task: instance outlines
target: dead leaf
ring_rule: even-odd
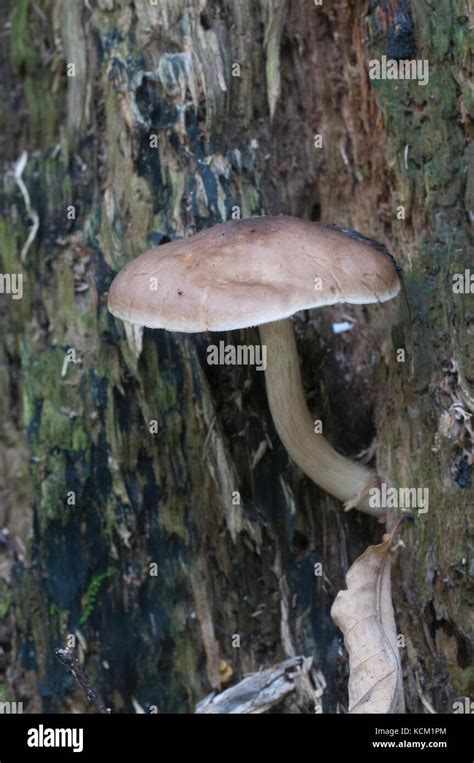
[[[390,533],[385,535],[381,544],[369,547],[351,566],[346,576],[347,589],[339,592],[331,610],[332,619],[343,632],[345,645],[348,651],[350,664],[349,691],[349,713],[405,713],[402,674],[391,591],[391,547],[400,523]]]

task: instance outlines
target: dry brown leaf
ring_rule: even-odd
[[[332,619],[343,632],[345,645],[348,651],[350,664],[349,691],[349,713],[405,713],[402,676],[391,590],[391,547],[398,528],[398,522],[391,533],[385,535],[381,544],[369,547],[351,566],[346,576],[347,589],[339,592],[331,610]]]

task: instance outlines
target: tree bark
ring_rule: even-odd
[[[262,376],[250,367],[210,367],[205,349],[217,336],[188,336],[145,330],[142,348],[106,310],[106,293],[114,273],[145,248],[188,235],[230,217],[285,213],[354,228],[385,243],[404,267],[407,302],[365,308],[344,305],[299,315],[295,325],[308,403],[335,448],[351,457],[373,445],[378,472],[397,487],[429,488],[430,506],[406,532],[393,577],[408,712],[451,711],[454,697],[469,694],[468,541],[472,451],[470,419],[474,407],[473,294],[454,294],[451,277],[472,265],[468,248],[468,214],[473,198],[472,149],[467,142],[473,103],[468,86],[468,13],[462,0],[292,2],[288,0],[101,0],[93,2],[16,0],[2,10],[2,159],[5,170],[0,227],[1,272],[23,274],[23,299],[1,295],[4,329],[1,342],[3,502],[0,519],[14,537],[26,538],[27,552],[12,548],[8,575],[0,578],[1,636],[12,652],[7,675],[16,697],[50,712],[88,707],[53,651],[75,641],[87,672],[111,711],[189,712],[211,691],[229,687],[249,673],[299,655],[310,656],[326,683],[322,712],[347,708],[347,660],[329,610],[350,563],[383,532],[372,518],[349,512],[309,481],[287,458],[270,418]],[[369,60],[382,57],[428,59],[429,83],[369,79]],[[256,329],[217,337],[233,343],[259,342]],[[349,318],[352,331],[335,335],[331,324]],[[28,152],[20,181],[18,159]]]

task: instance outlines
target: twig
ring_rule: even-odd
[[[69,669],[79,686],[82,688],[88,699],[94,706],[99,713],[107,714],[111,713],[110,708],[107,708],[98,693],[92,685],[88,677],[81,667],[71,648],[55,648],[54,652],[59,661]]]
[[[27,213],[32,222],[27,239],[22,249],[20,257],[22,263],[24,264],[26,257],[28,251],[37,234],[39,227],[39,218],[38,214],[31,204],[29,193],[23,180],[22,175],[27,163],[28,155],[25,150],[13,166],[13,176],[20,190],[23,197]]]

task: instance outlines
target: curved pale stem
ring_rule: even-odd
[[[265,375],[268,401],[276,429],[289,455],[304,472],[317,484],[327,492],[344,502],[346,509],[354,507],[373,516],[381,516],[385,510],[369,506],[368,492],[371,487],[376,487],[380,484],[376,473],[361,464],[356,463],[336,452],[320,433],[315,433],[313,420],[306,404],[301,376],[293,325],[289,318],[259,326],[261,341],[267,348]]]

